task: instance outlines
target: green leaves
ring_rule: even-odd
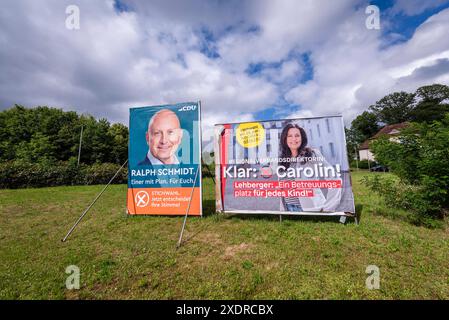
[[[348,155],[354,155],[354,149],[358,149],[359,145],[376,134],[384,125],[396,124],[405,122],[428,123],[435,121],[442,121],[446,113],[449,113],[449,104],[444,102],[449,99],[449,86],[438,84],[424,86],[419,88],[413,93],[403,92],[396,92],[386,95],[353,120],[349,129],[346,129],[347,145]]]
[[[10,109],[0,112],[0,161],[16,160],[29,163],[43,162],[66,161],[78,155],[81,127],[84,127],[82,144],[81,163],[92,164],[98,162],[103,163],[107,162],[121,164],[127,159],[128,135],[128,128],[121,124],[111,124],[105,119],[98,120],[88,115],[79,116],[76,112],[66,112],[61,109],[51,108],[44,106],[29,109],[22,106],[17,105]]]
[[[400,181],[396,183],[382,181],[378,178],[364,181],[370,189],[382,195],[390,203],[399,207],[411,210],[418,214],[442,217],[444,210],[449,208],[449,167],[448,163],[449,155],[449,113],[440,121],[435,121],[430,124],[413,124],[408,128],[403,130],[397,140],[392,141],[385,137],[378,139],[371,144],[372,150],[378,162],[389,167],[391,171],[399,177]]]
[[[377,120],[388,125],[391,124],[401,123],[410,120],[410,113],[414,106],[415,94],[405,92],[401,91],[402,92],[395,92],[384,97],[371,106],[369,108],[377,118]]]

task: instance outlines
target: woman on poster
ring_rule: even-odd
[[[283,128],[280,139],[280,157],[278,165],[285,167],[285,169],[291,168],[298,169],[315,168],[317,164],[324,167],[331,166],[326,160],[319,150],[311,148],[307,146],[308,141],[305,130],[296,124],[290,123]],[[342,188],[328,188],[324,189],[318,188],[313,188],[313,196],[305,197],[281,197],[281,211],[300,212],[304,211],[309,212],[330,212],[335,211],[341,200]],[[324,177],[315,178],[308,178],[302,177],[290,178],[287,177],[278,179],[294,181],[301,180],[324,180]],[[339,177],[332,180],[340,179]]]

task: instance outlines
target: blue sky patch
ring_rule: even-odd
[[[216,39],[214,35],[210,30],[205,27],[202,27],[197,33],[201,40],[199,49],[201,53],[211,59],[215,59],[220,57],[216,44]]]
[[[119,0],[115,0],[114,3],[114,9],[119,13],[123,12],[127,12],[131,11],[131,9],[128,5],[123,2]]]
[[[411,16],[406,15],[404,12],[392,12],[395,2],[391,0],[376,0],[369,3],[378,6],[380,10],[381,24],[381,33],[385,43],[385,48],[397,44],[408,41],[413,35],[417,28],[430,17],[447,8],[449,8],[449,2],[446,3],[433,8],[428,8],[418,14]]]

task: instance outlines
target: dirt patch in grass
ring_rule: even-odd
[[[279,266],[279,262],[275,261],[268,263],[265,267],[266,270],[269,271],[275,269],[277,269]]]
[[[225,249],[225,254],[224,252],[223,258],[226,260],[230,259],[234,257],[238,254],[249,251],[254,247],[254,245],[243,242],[242,244],[229,246]]]

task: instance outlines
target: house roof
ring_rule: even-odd
[[[405,122],[401,123],[395,124],[385,126],[380,130],[373,136],[366,140],[359,146],[359,150],[369,149],[369,143],[373,140],[377,139],[378,138],[382,135],[387,135],[394,136],[399,134],[401,129],[405,128],[405,127],[409,126],[409,122]]]

